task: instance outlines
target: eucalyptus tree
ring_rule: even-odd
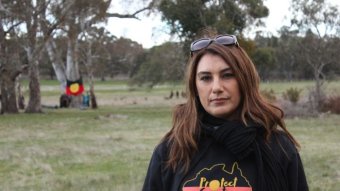
[[[138,62],[139,57],[143,54],[144,54],[144,50],[142,45],[130,39],[120,37],[120,38],[115,40],[112,44],[109,50],[111,52],[110,57],[110,66],[111,70],[110,72],[112,76],[121,74],[126,76],[131,77],[136,73],[142,62]]]
[[[145,56],[142,61],[137,73],[132,77],[131,82],[133,84],[141,85],[146,84],[151,88],[155,85],[166,82],[174,82],[182,80],[184,74],[186,59],[184,55],[183,48],[180,43],[174,43],[168,42],[159,46],[155,46],[148,50]]]
[[[41,17],[40,21],[41,31],[45,37],[47,36],[45,44],[46,51],[47,53],[58,80],[62,85],[66,84],[66,75],[65,70],[66,72],[65,66],[62,59],[61,51],[57,45],[55,40],[59,35],[63,33],[62,26],[65,21],[67,14],[75,3],[74,1],[66,1],[68,2],[55,0],[50,2],[49,9],[41,13],[40,17]],[[55,26],[56,30],[52,31],[50,30],[51,26]]]
[[[18,78],[21,73],[27,68],[27,65],[21,64],[20,54],[22,49],[18,49],[18,43],[16,39],[11,39],[9,34],[5,31],[0,19],[0,35],[1,33],[0,42],[0,103],[1,107],[0,112],[1,114],[6,113],[18,113],[17,95],[18,95],[16,91],[16,87],[18,83]]]
[[[323,97],[322,94],[322,86],[325,79],[324,69],[326,65],[332,65],[339,62],[339,55],[336,50],[334,50],[333,46],[329,46],[331,41],[335,38],[340,38],[340,15],[338,6],[330,4],[325,0],[292,0],[292,8],[293,12],[292,27],[296,26],[296,28],[305,38],[301,41],[297,42],[303,56],[303,60],[312,68],[315,81],[315,93],[313,97],[314,99],[315,108],[319,109]]]
[[[290,32],[289,27],[282,27],[280,31],[280,36],[278,46],[276,49],[276,55],[278,66],[279,71],[278,76],[284,79],[291,81],[291,80],[295,80],[300,77],[301,77],[299,73],[304,70],[306,69],[306,67],[303,63],[299,63],[300,51],[299,46],[298,48],[297,42],[302,38],[298,36],[297,31],[291,31]],[[303,65],[302,67],[300,66]]]
[[[91,97],[91,108],[95,109],[98,107],[94,89],[94,73],[96,68],[100,68],[100,62],[104,61],[108,62],[108,58],[110,54],[103,45],[107,43],[107,39],[109,35],[107,31],[103,27],[99,28],[95,27],[90,27],[92,28],[88,28],[86,33],[82,33],[80,44],[81,44],[79,51],[80,52],[79,57],[80,63],[82,63],[85,67],[86,72],[88,77],[90,97]]]
[[[3,96],[2,103],[2,112],[17,112],[16,103],[15,81],[17,76],[23,71],[17,68],[20,62],[18,54],[21,49],[25,49],[28,67],[29,79],[29,99],[28,106],[26,109],[27,112],[41,112],[40,99],[40,92],[39,79],[38,66],[39,48],[37,40],[38,36],[38,16],[42,10],[41,1],[31,1],[27,0],[19,1],[11,1],[4,0],[0,1],[1,27],[0,31],[1,33],[1,56],[2,61],[1,78],[2,78],[1,87]]]
[[[217,33],[242,34],[243,31],[247,26],[262,25],[261,18],[268,16],[269,11],[267,7],[264,5],[262,0],[161,0],[157,9],[162,13],[162,19],[169,25],[171,34],[176,34],[184,41],[190,41],[197,36],[200,30],[208,27],[217,31]]]
[[[151,9],[152,1],[146,6],[130,14],[110,13],[109,8],[112,2],[111,0],[90,0],[86,1],[80,0],[74,0],[72,1],[62,1],[65,3],[58,6],[58,3],[54,4],[53,9],[53,16],[63,21],[60,27],[60,33],[67,37],[67,43],[66,64],[63,64],[59,50],[53,41],[49,41],[46,46],[58,79],[62,85],[65,84],[66,79],[72,81],[77,80],[81,78],[79,62],[82,61],[85,65],[87,69],[87,72],[90,72],[92,76],[94,66],[92,56],[93,58],[92,46],[95,40],[100,40],[100,38],[95,38],[95,36],[100,35],[100,30],[94,30],[96,25],[106,22],[108,17],[127,18],[137,18],[137,14],[146,10]],[[72,100],[71,106],[78,107],[80,103],[80,96],[75,96]],[[62,14],[64,6],[72,7],[64,14]],[[80,54],[88,58],[86,59],[79,58]],[[90,90],[93,90],[93,83],[90,84]],[[80,51],[86,52],[86,54],[81,54]],[[85,47],[79,47],[83,45]]]
[[[259,47],[257,48],[252,56],[253,61],[257,69],[262,80],[268,80],[271,76],[272,78],[272,73],[276,67],[275,53],[275,49],[272,47],[266,46],[268,47]]]
[[[106,17],[106,12],[108,9],[111,1],[105,0],[99,0],[101,1],[93,0],[84,1],[82,0],[75,0],[73,1],[69,1],[71,9],[67,12],[63,20],[62,27],[64,31],[67,38],[66,68],[66,76],[67,80],[74,81],[79,80],[81,77],[79,70],[79,44],[81,36],[89,31],[93,25],[100,22],[105,21]],[[81,99],[81,96],[73,96],[71,106],[75,107],[79,107]],[[57,16],[55,17],[60,18],[57,11],[56,10]],[[62,10],[63,7],[59,7],[58,9]]]
[[[46,33],[42,33],[41,28],[42,19],[44,19],[43,15],[48,11],[51,1],[52,0],[23,0],[19,1],[15,0],[11,1],[3,0],[0,3],[1,14],[3,14],[2,21],[3,26],[11,30],[11,33],[7,33],[6,35],[10,34],[9,39],[20,41],[17,45],[17,49],[23,48],[25,50],[28,67],[29,87],[29,100],[25,112],[32,113],[37,113],[42,112],[41,104],[40,85],[39,68],[40,56],[44,49],[44,44],[60,23],[58,20],[51,22],[51,25],[46,26]],[[12,25],[6,21],[11,21]]]
[[[14,52],[17,52],[17,50],[13,45],[15,40],[11,38],[13,34],[15,27],[21,23],[20,21],[16,20],[13,16],[12,10],[14,7],[9,4],[9,1],[4,1],[0,0],[0,98],[1,106],[0,113],[17,113],[18,111],[16,99],[15,84],[15,79],[17,75],[16,65],[12,62],[15,60],[12,56]]]
[[[2,79],[9,73],[9,64],[6,60],[9,56],[8,49],[5,47],[7,42],[5,38],[10,37],[14,43],[14,39],[20,39],[20,47],[25,50],[27,59],[29,80],[29,101],[25,112],[32,113],[42,112],[41,107],[41,103],[39,71],[39,65],[41,54],[46,47],[49,56],[58,79],[63,84],[66,79],[74,80],[80,77],[78,62],[79,44],[79,39],[82,34],[89,32],[93,25],[105,21],[107,17],[137,18],[136,15],[145,10],[150,8],[152,4],[131,14],[117,14],[107,12],[112,0],[102,0],[98,1],[92,0],[85,1],[81,0],[73,0],[69,1],[59,0],[0,0],[1,28],[0,32],[1,48],[0,52]],[[8,89],[15,92],[12,85],[6,80],[1,80],[1,86],[4,98],[2,100],[2,108],[7,108],[7,105],[17,105],[8,103],[7,97],[13,97]],[[63,56],[59,51],[54,39],[59,36],[67,36],[66,68],[62,58]],[[78,100],[77,105],[79,102],[79,97],[73,100]]]

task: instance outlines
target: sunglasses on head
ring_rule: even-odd
[[[210,38],[205,38],[199,39],[191,43],[190,50],[192,55],[193,52],[203,49],[209,46],[210,44],[215,43],[227,46],[234,45],[239,46],[237,39],[235,35],[220,35],[212,39]]]

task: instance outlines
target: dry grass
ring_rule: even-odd
[[[1,116],[0,135],[0,162],[0,182],[2,190],[124,190],[128,189],[136,190],[140,187],[145,174],[145,169],[154,146],[167,128],[169,128],[169,110],[165,108],[144,109],[139,107],[130,109],[118,108],[103,108],[97,111],[89,110],[51,110],[41,115],[29,115],[25,114]],[[152,120],[154,115],[158,120]]]
[[[112,190],[116,191],[131,190],[140,190],[143,182],[149,160],[154,147],[171,126],[171,110],[172,106],[183,101],[183,98],[167,100],[163,98],[168,96],[171,89],[180,91],[180,87],[158,87],[153,91],[143,90],[130,91],[125,85],[98,84],[96,92],[100,108],[96,110],[64,109],[46,109],[44,114],[31,115],[22,113],[18,115],[0,115],[0,190],[8,191],[17,190],[42,190],[53,191],[82,190],[86,191],[95,190]],[[302,145],[301,154],[311,191],[337,191],[340,186],[340,123],[339,116],[326,114],[313,118],[293,118],[287,120],[287,125]],[[45,85],[43,89],[43,105],[58,105],[58,85]]]

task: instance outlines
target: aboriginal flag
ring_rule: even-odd
[[[82,78],[79,79],[75,81],[71,81],[67,80],[66,94],[68,95],[72,95],[77,96],[83,93],[84,89],[83,82],[82,83]]]

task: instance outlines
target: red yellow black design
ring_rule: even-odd
[[[205,168],[198,172],[194,178],[185,182],[182,189],[184,191],[252,191],[252,188],[249,182],[240,169],[237,162],[235,162],[232,167],[230,172],[225,169],[225,164],[217,164],[209,168]]]
[[[77,96],[83,93],[84,89],[83,82],[82,83],[82,78],[79,79],[75,81],[71,81],[67,80],[66,94],[68,95],[72,95]]]

